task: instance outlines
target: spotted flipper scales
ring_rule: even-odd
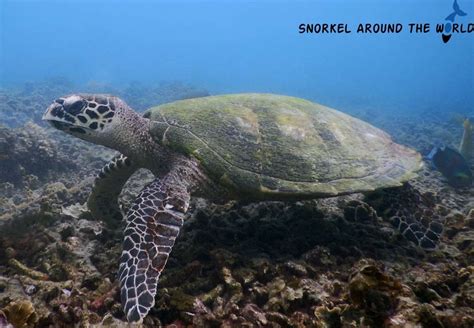
[[[408,184],[398,188],[393,188],[377,191],[371,194],[367,195],[366,200],[369,205],[376,209],[377,213],[389,221],[405,239],[426,250],[433,250],[437,248],[442,235],[445,218],[436,209],[436,201],[427,195],[424,195]]]
[[[122,213],[118,201],[118,197],[124,185],[130,177],[138,168],[130,159],[123,155],[119,154],[103,167],[95,180],[92,192],[88,200],[88,207],[93,217],[104,221],[111,225],[115,225],[122,220]]]
[[[121,302],[128,321],[141,321],[154,305],[158,279],[167,262],[170,253],[181,228],[188,207],[190,196],[185,186],[181,184],[174,175],[169,175],[161,181],[156,179],[142,190],[127,214],[127,223],[124,233],[123,251],[121,257],[118,275],[121,289]]]

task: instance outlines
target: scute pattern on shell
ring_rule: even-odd
[[[151,108],[146,115],[155,121],[152,132],[158,142],[179,151],[198,158],[215,180],[239,193],[244,193],[255,198],[276,199],[325,197],[397,186],[413,177],[415,172],[421,167],[421,156],[415,151],[393,142],[389,135],[367,123],[335,110],[302,99],[268,94],[237,94],[185,100]]]

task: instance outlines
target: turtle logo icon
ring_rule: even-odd
[[[453,6],[454,12],[453,12],[445,18],[445,21],[447,21],[444,26],[444,32],[446,32],[442,34],[442,39],[444,43],[446,43],[451,39],[452,35],[451,33],[452,29],[452,23],[454,23],[456,16],[465,16],[468,14],[467,13],[461,10],[457,2],[457,0],[454,0]]]

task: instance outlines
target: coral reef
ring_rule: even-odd
[[[51,78],[42,82],[27,82],[20,86],[18,86],[14,89],[0,90],[0,124],[9,127],[19,127],[30,121],[41,124],[41,118],[45,109],[51,102],[51,100],[71,91],[73,87],[73,83],[63,78],[58,77]]]
[[[234,202],[223,205],[210,204],[201,198],[193,200],[190,213],[161,278],[155,306],[142,324],[146,327],[350,327],[437,327],[454,328],[474,326],[474,191],[470,189],[455,189],[446,184],[442,176],[426,163],[418,178],[403,188],[366,195],[356,195],[293,203],[271,202],[252,204]],[[115,152],[79,141],[27,120],[36,120],[33,108],[38,104],[44,108],[56,94],[66,93],[71,86],[65,81],[57,80],[41,84],[31,84],[18,91],[1,93],[0,122],[7,126],[0,129],[0,327],[99,326],[126,327],[116,280],[117,263],[121,250],[121,228],[110,228],[92,218],[85,205],[95,174]],[[370,115],[375,124],[389,131],[400,142],[408,144],[426,154],[436,139],[441,137],[448,143],[457,145],[462,131],[458,125],[436,116],[426,116],[423,122],[414,123],[411,117]],[[93,83],[84,89],[98,89],[119,94],[139,110],[165,101],[208,94],[202,90],[177,83],[169,83],[154,87],[135,84],[122,89]],[[431,252],[424,252],[399,235],[391,221],[395,208],[445,225],[439,248]],[[120,198],[125,211],[138,192],[152,177],[146,170],[140,170],[129,181]]]
[[[134,109],[141,112],[153,106],[172,101],[205,96],[209,95],[208,91],[178,81],[172,82],[162,82],[151,86],[135,82],[123,87],[117,87],[107,84],[92,81],[82,85],[77,85],[63,77],[54,77],[38,83],[28,82],[11,90],[0,90],[0,124],[11,128],[20,127],[30,121],[40,125],[44,124],[41,120],[42,115],[49,104],[58,97],[80,91],[86,93],[104,93],[117,95],[125,100]]]
[[[0,183],[4,183],[8,182],[17,186],[30,185],[39,185],[39,181],[44,182],[58,176],[58,172],[77,169],[75,162],[68,156],[59,152],[58,146],[48,136],[44,129],[33,123],[27,123],[22,128],[10,129],[0,125],[0,165],[2,169],[0,172]]]
[[[12,302],[1,311],[0,317],[3,315],[7,323],[11,325],[16,328],[26,328],[33,327],[37,323],[38,319],[37,315],[32,303],[29,301],[16,301]]]

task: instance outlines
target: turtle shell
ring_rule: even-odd
[[[176,151],[197,158],[212,179],[242,196],[265,199],[312,198],[327,197],[350,193],[370,191],[380,188],[399,186],[405,181],[413,178],[422,165],[420,153],[394,142],[389,135],[367,123],[333,109],[300,98],[268,94],[231,94],[183,100],[151,108],[145,114],[152,122],[151,132],[157,142]]]

